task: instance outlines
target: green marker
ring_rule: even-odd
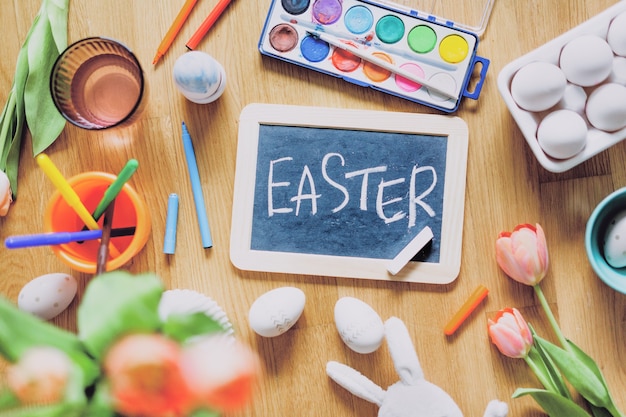
[[[124,185],[136,171],[139,163],[136,159],[130,159],[123,168],[115,179],[105,191],[101,200],[94,211],[92,217],[97,221],[105,211],[110,203],[117,197]]]

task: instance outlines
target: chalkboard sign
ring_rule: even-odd
[[[447,283],[455,279],[459,272],[464,206],[465,180],[468,141],[466,123],[457,117],[390,112],[253,104],[243,110],[240,119],[231,242],[231,260],[239,269],[344,277],[436,283]],[[433,240],[396,275],[391,275],[385,267],[426,226],[432,230]]]

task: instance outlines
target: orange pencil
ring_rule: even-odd
[[[232,0],[219,0],[218,4],[215,7],[192,36],[186,44],[186,47],[190,50],[194,50],[213,25],[221,15],[226,8]]]
[[[187,0],[183,6],[166,34],[163,39],[157,50],[157,53],[153,61],[153,64],[156,64],[165,54],[173,42],[185,21],[191,12],[198,0]]]
[[[448,336],[452,335],[469,316],[487,295],[488,293],[488,289],[482,285],[479,285],[457,312],[446,325],[444,329],[444,334]]]

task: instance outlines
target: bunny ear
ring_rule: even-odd
[[[341,386],[353,394],[363,399],[373,403],[380,407],[384,401],[385,395],[385,391],[362,374],[352,368],[334,361],[327,362],[326,371],[328,376]]]
[[[404,384],[409,385],[415,385],[419,380],[423,380],[424,376],[412,341],[405,325],[398,317],[391,317],[385,323],[385,332],[390,353],[397,373]]]

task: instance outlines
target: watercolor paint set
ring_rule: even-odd
[[[440,2],[435,1],[427,12],[394,3],[365,0],[272,0],[259,42],[259,50],[264,55],[276,58],[339,78],[357,85],[368,87],[449,113],[456,111],[463,97],[478,100],[490,61],[477,55],[477,47],[495,0],[489,0],[480,8],[478,25],[458,24],[433,13]],[[453,8],[440,11],[446,13]]]

